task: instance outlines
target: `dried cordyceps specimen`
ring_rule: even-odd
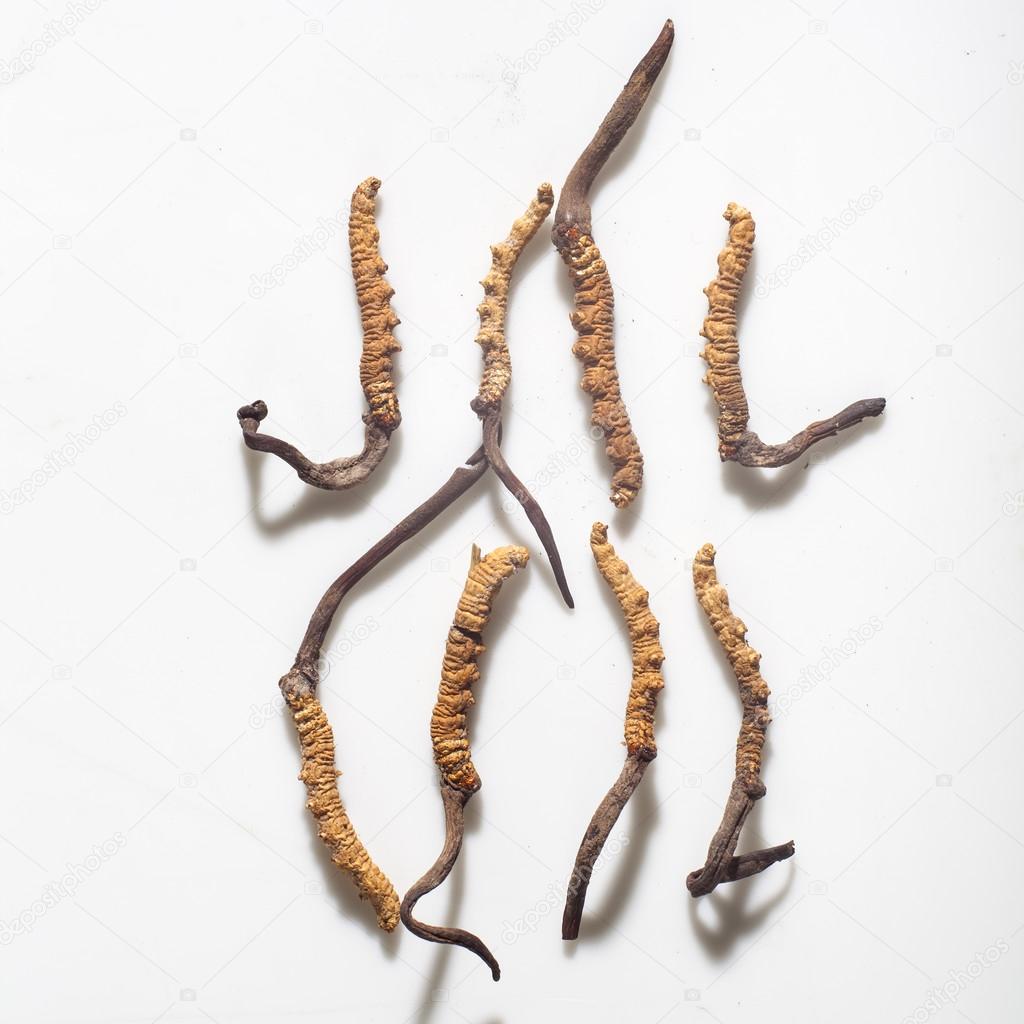
[[[379,926],[386,931],[393,931],[399,920],[399,901],[393,885],[372,860],[356,833],[342,805],[338,788],[333,733],[323,708],[314,693],[293,690],[285,690],[285,696],[297,727],[301,747],[302,767],[299,778],[305,783],[308,795],[307,805],[318,824],[318,834],[330,849],[332,860],[337,866],[351,875],[362,897],[369,900],[376,913]]]
[[[748,210],[730,202],[723,215],[730,225],[728,243],[718,256],[718,275],[704,290],[709,302],[709,311],[701,333],[708,342],[701,355],[709,365],[704,381],[711,386],[719,411],[718,423],[719,453],[722,461],[735,461],[744,466],[775,468],[791,463],[816,443],[861,422],[864,418],[878,416],[885,410],[885,398],[859,400],[828,419],[812,423],[789,440],[779,445],[767,445],[748,427],[749,411],[740,371],[737,329],[737,300],[753,249],[755,226]]]
[[[503,398],[511,379],[511,361],[505,334],[505,321],[510,283],[513,270],[523,250],[549,214],[553,204],[553,192],[550,184],[542,183],[525,214],[515,221],[506,240],[491,247],[492,261],[490,270],[481,283],[485,294],[478,308],[480,327],[476,340],[483,350],[484,368],[479,391],[470,405],[482,421],[484,451],[496,475],[509,492],[519,501],[545,549],[563,599],[570,608],[574,605],[551,528],[539,504],[509,467],[500,448],[500,434]]]
[[[398,922],[399,906],[396,891],[382,871],[373,863],[345,813],[338,788],[333,735],[325,713],[315,693],[319,684],[319,663],[325,636],[341,603],[350,590],[380,562],[423,529],[467,491],[486,473],[488,465],[481,447],[432,495],[335,580],[317,605],[290,671],[278,683],[295,721],[303,757],[300,778],[306,785],[308,796],[307,805],[317,822],[319,836],[328,846],[334,864],[351,875],[362,897],[369,900],[375,909],[380,927],[391,932]]]
[[[721,824],[711,840],[705,865],[687,876],[686,884],[693,898],[710,893],[720,884],[752,876],[793,855],[795,850],[793,842],[736,856],[734,852],[744,823],[755,802],[766,794],[765,786],[760,778],[763,745],[770,716],[767,706],[769,690],[759,671],[760,654],[746,643],[746,625],[731,611],[726,590],[718,581],[714,563],[715,549],[707,543],[698,552],[693,564],[693,578],[696,595],[726,654],[737,680],[743,711],[737,746],[735,775]]]
[[[399,426],[401,418],[392,374],[392,354],[401,348],[391,331],[400,322],[389,304],[394,292],[384,276],[388,266],[380,256],[378,247],[379,235],[375,220],[375,198],[382,183],[372,176],[359,185],[352,196],[349,229],[352,270],[363,328],[363,349],[360,361],[360,381],[369,409],[364,415],[364,445],[362,453],[320,464],[311,461],[292,445],[280,439],[259,432],[259,425],[269,412],[261,399],[239,409],[237,414],[246,444],[250,449],[272,453],[291,465],[306,483],[328,490],[343,490],[362,484],[378,466],[388,450],[391,433]]]
[[[596,522],[592,528],[590,543],[598,568],[615,595],[625,615],[632,651],[632,678],[625,719],[626,760],[620,775],[593,815],[580,846],[568,888],[562,923],[562,939],[573,940],[578,936],[587,890],[595,863],[620,813],[642,779],[648,765],[657,755],[654,733],[654,718],[658,694],[664,685],[661,668],[665,656],[659,641],[659,623],[648,607],[649,594],[634,578],[625,562],[619,558],[607,538],[607,526]]]
[[[669,20],[644,58],[640,62],[590,142],[569,173],[561,194],[551,235],[555,246],[569,269],[575,292],[575,309],[570,320],[579,337],[572,350],[585,367],[581,387],[593,397],[592,423],[605,433],[606,451],[614,469],[611,487],[611,502],[622,509],[635,498],[642,484],[643,458],[622,397],[615,361],[613,291],[607,267],[593,238],[589,192],[597,175],[637,117],[667,59],[674,37],[673,22]]]
[[[419,937],[434,942],[459,945],[475,953],[490,967],[495,981],[500,979],[500,968],[490,951],[478,937],[461,929],[426,925],[415,919],[412,914],[419,899],[436,888],[447,878],[461,850],[464,832],[464,807],[482,784],[471,759],[465,712],[473,702],[472,686],[481,678],[476,660],[484,650],[482,633],[490,617],[493,600],[504,582],[527,564],[529,556],[525,548],[514,546],[498,548],[482,558],[478,548],[474,545],[468,577],[448,634],[437,701],[431,718],[431,734],[435,762],[440,772],[440,787],[445,816],[445,844],[433,867],[406,894],[401,905],[401,920],[408,929]]]

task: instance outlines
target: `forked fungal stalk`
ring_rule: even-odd
[[[654,719],[658,694],[664,685],[661,668],[665,656],[659,640],[660,624],[648,607],[649,594],[635,579],[624,561],[619,558],[607,538],[607,526],[598,522],[593,525],[590,542],[595,561],[602,575],[614,593],[623,611],[630,639],[632,656],[632,679],[625,715],[625,738],[627,754],[621,773],[596,810],[583,837],[569,882],[562,922],[562,940],[575,940],[578,936],[588,886],[595,864],[620,813],[642,779],[647,767],[657,754],[654,732]]]
[[[711,841],[704,866],[688,875],[685,883],[692,897],[710,894],[719,884],[753,876],[777,862],[792,857],[796,849],[793,842],[736,856],[735,849],[744,823],[755,802],[766,794],[760,776],[765,735],[770,719],[767,703],[769,688],[759,673],[760,654],[746,643],[746,625],[731,611],[726,590],[718,581],[714,563],[715,548],[706,543],[697,553],[693,565],[693,577],[696,596],[718,638],[736,677],[743,710],[741,726],[737,742],[735,775],[721,823]]]
[[[461,946],[475,953],[489,966],[496,982],[500,977],[499,965],[487,947],[477,936],[461,929],[427,925],[412,916],[419,898],[437,888],[447,878],[461,850],[464,832],[464,807],[482,784],[472,762],[466,720],[466,711],[474,702],[472,687],[481,678],[476,659],[484,650],[482,635],[490,617],[493,600],[504,582],[527,564],[529,555],[525,548],[514,546],[498,548],[481,558],[479,549],[474,544],[468,577],[447,637],[437,701],[432,716],[430,728],[435,762],[440,772],[440,787],[445,816],[445,844],[433,867],[406,894],[401,905],[401,921],[412,933],[429,941]]]
[[[401,348],[391,331],[400,322],[389,304],[394,291],[383,276],[388,268],[378,252],[379,233],[375,219],[376,196],[381,184],[379,179],[371,176],[359,185],[352,196],[349,224],[349,238],[352,270],[363,329],[363,347],[360,363],[360,381],[368,407],[364,417],[364,447],[358,455],[339,458],[326,463],[314,463],[290,443],[258,431],[268,412],[266,402],[258,400],[239,409],[237,414],[246,444],[250,449],[274,454],[292,466],[303,481],[319,488],[330,490],[345,490],[363,483],[379,465],[388,450],[391,434],[399,425],[401,419],[392,371],[392,354]]]
[[[511,361],[505,333],[505,320],[512,273],[522,252],[547,217],[553,205],[553,191],[550,184],[542,183],[525,213],[514,222],[506,240],[491,246],[492,261],[490,270],[481,282],[485,297],[478,307],[480,326],[476,339],[483,352],[484,366],[480,387],[470,405],[482,421],[483,445],[488,461],[504,487],[517,499],[534,528],[549,559],[559,589],[566,604],[572,609],[574,604],[550,525],[537,501],[509,467],[500,448],[500,431],[503,399],[511,379]]]
[[[299,736],[302,761],[300,776],[308,791],[307,805],[317,823],[319,836],[329,848],[333,863],[351,876],[362,898],[367,899],[374,908],[379,926],[386,931],[394,930],[399,918],[399,903],[396,891],[386,875],[375,865],[357,835],[343,807],[337,781],[333,735],[324,710],[316,695],[319,679],[319,666],[324,639],[337,611],[348,592],[380,562],[424,528],[466,492],[485,474],[488,465],[481,447],[455,471],[443,486],[395,527],[334,581],[315,608],[291,670],[278,683],[293,716]]]
[[[642,486],[643,458],[621,394],[614,347],[614,295],[608,269],[593,237],[589,192],[596,177],[636,119],[666,61],[674,39],[673,21],[668,20],[649,51],[637,66],[592,139],[568,175],[559,200],[551,239],[569,270],[575,293],[575,308],[570,320],[579,337],[572,351],[585,367],[580,387],[592,396],[592,423],[604,432],[607,454],[613,466],[611,501],[620,508],[630,505]]]
[[[737,329],[737,300],[753,250],[755,225],[748,210],[731,202],[722,216],[730,223],[728,242],[718,256],[718,275],[704,290],[710,306],[701,334],[708,342],[701,355],[709,365],[704,381],[711,386],[719,411],[718,422],[719,452],[722,461],[733,461],[748,467],[776,468],[791,463],[816,443],[883,412],[886,404],[884,397],[857,401],[828,419],[812,423],[785,443],[767,446],[748,426],[749,410],[740,371]]]

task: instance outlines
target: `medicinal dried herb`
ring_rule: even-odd
[[[319,836],[329,848],[333,862],[352,877],[362,898],[367,899],[374,908],[379,926],[386,931],[392,931],[398,923],[399,905],[397,894],[391,882],[372,860],[356,833],[343,807],[338,787],[333,734],[325,712],[314,692],[291,687],[286,688],[282,679],[282,690],[295,722],[300,742],[302,765],[299,777],[306,786],[308,797],[307,805],[317,822]]]
[[[720,884],[752,876],[793,855],[796,848],[792,842],[736,856],[735,851],[743,825],[755,802],[765,795],[766,789],[760,777],[763,745],[770,716],[767,706],[769,690],[759,671],[760,654],[746,643],[746,625],[731,611],[726,589],[719,583],[714,563],[716,549],[706,543],[698,552],[693,563],[693,578],[696,595],[716,634],[737,679],[742,706],[742,721],[737,743],[735,775],[721,823],[712,839],[704,866],[688,875],[686,885],[693,898],[710,893]]]
[[[569,884],[562,922],[562,940],[575,940],[578,936],[587,890],[595,864],[613,827],[625,805],[641,781],[648,765],[658,755],[654,735],[654,718],[658,694],[664,685],[661,668],[665,656],[659,640],[660,626],[649,607],[649,592],[638,584],[624,561],[619,558],[607,538],[607,526],[596,522],[592,528],[590,543],[598,568],[615,595],[624,614],[630,639],[632,659],[632,679],[625,715],[625,738],[627,754],[621,773],[593,815],[581,843]]]
[[[484,650],[482,635],[491,614],[493,600],[504,582],[527,564],[529,556],[525,548],[514,546],[501,547],[481,558],[479,549],[474,545],[467,580],[448,633],[437,700],[432,716],[430,728],[434,758],[440,774],[440,787],[445,816],[445,841],[443,849],[433,866],[406,894],[401,905],[401,921],[412,933],[429,941],[461,946],[475,953],[489,966],[496,982],[500,977],[499,965],[487,947],[477,936],[461,929],[427,925],[412,916],[419,899],[439,886],[448,876],[460,852],[464,834],[464,807],[482,783],[472,762],[465,713],[474,701],[471,687],[481,679],[477,659]]]
[[[569,269],[575,293],[575,308],[570,321],[579,336],[572,351],[585,367],[580,387],[592,396],[592,423],[604,432],[607,454],[614,469],[611,485],[611,502],[621,509],[633,501],[642,486],[643,458],[621,394],[614,347],[614,295],[608,269],[593,237],[589,193],[594,180],[637,117],[667,59],[674,37],[673,23],[669,19],[643,60],[639,63],[590,142],[569,173],[560,196],[552,232],[553,243]]]
[[[482,421],[484,452],[498,479],[521,505],[534,528],[549,559],[559,589],[567,605],[572,608],[574,604],[551,528],[539,504],[509,467],[500,448],[502,402],[511,378],[511,359],[505,335],[505,320],[512,272],[523,250],[549,214],[553,204],[553,192],[550,184],[542,183],[525,214],[514,222],[506,240],[491,246],[492,260],[491,268],[481,283],[484,289],[484,299],[478,307],[480,326],[476,340],[483,352],[484,368],[478,393],[470,405]]]
[[[345,812],[338,787],[333,734],[325,712],[316,695],[320,679],[319,666],[324,640],[345,595],[383,560],[429,524],[471,488],[485,474],[488,464],[481,447],[426,501],[420,505],[334,581],[314,611],[291,669],[278,683],[293,716],[299,737],[302,760],[300,779],[305,783],[308,796],[307,805],[318,825],[318,834],[330,851],[333,863],[351,876],[360,893],[375,909],[379,926],[386,931],[394,930],[399,918],[399,901],[393,886],[384,873],[373,863]]]
[[[363,329],[363,347],[360,363],[360,380],[368,408],[364,416],[364,446],[361,453],[320,464],[312,462],[294,446],[278,438],[259,432],[260,424],[269,412],[266,403],[260,400],[239,409],[237,414],[246,444],[250,449],[274,454],[292,466],[304,482],[328,490],[345,490],[363,483],[382,461],[388,449],[391,433],[399,426],[401,419],[392,371],[392,353],[401,349],[391,330],[401,322],[390,307],[390,299],[395,293],[383,275],[388,269],[378,250],[379,233],[375,219],[376,196],[382,182],[372,176],[360,184],[352,195],[349,225],[349,236],[352,270]]]
[[[812,423],[789,440],[777,445],[767,445],[748,427],[749,411],[740,371],[737,329],[737,300],[753,249],[755,226],[749,211],[731,202],[722,216],[730,223],[728,243],[718,256],[718,275],[704,290],[709,302],[709,313],[704,322],[702,335],[708,342],[701,355],[709,365],[704,381],[711,386],[719,411],[718,423],[719,453],[722,461],[735,461],[744,466],[775,468],[791,463],[816,443],[860,422],[865,418],[879,416],[885,408],[885,398],[859,400],[828,419]]]

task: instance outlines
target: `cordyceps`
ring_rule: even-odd
[[[659,637],[661,627],[648,606],[649,594],[635,579],[624,561],[619,558],[607,538],[607,526],[596,522],[592,528],[590,543],[597,566],[618,600],[626,620],[632,650],[632,679],[625,716],[625,736],[627,755],[620,775],[593,815],[580,846],[568,888],[562,923],[562,939],[573,940],[578,936],[587,890],[594,866],[620,813],[642,779],[647,767],[657,754],[654,732],[654,718],[658,694],[664,684],[661,668],[664,656]]]
[[[741,726],[737,742],[735,775],[721,824],[712,839],[704,867],[687,875],[686,885],[693,898],[710,893],[720,884],[752,876],[777,862],[792,857],[796,848],[792,842],[735,856],[735,849],[744,823],[755,802],[766,794],[760,777],[764,739],[770,716],[767,706],[769,690],[759,671],[760,654],[746,643],[746,625],[731,611],[726,589],[719,583],[714,563],[715,549],[707,543],[698,551],[693,564],[693,578],[696,595],[714,630],[736,676],[743,710]]]
[[[325,637],[344,598],[371,570],[445,511],[483,477],[488,465],[481,447],[451,475],[443,485],[347,569],[328,588],[313,613],[291,669],[278,683],[291,712],[298,732],[302,758],[300,778],[307,788],[307,805],[317,823],[319,836],[329,849],[333,862],[353,879],[361,897],[369,901],[374,908],[379,926],[386,931],[394,930],[399,918],[399,900],[392,884],[370,858],[344,810],[338,785],[332,729],[316,694],[319,683],[319,664]]]
[[[486,945],[473,934],[460,929],[422,924],[412,915],[419,898],[437,888],[447,878],[461,850],[464,832],[464,807],[482,784],[472,762],[466,722],[466,711],[473,703],[472,686],[481,678],[476,660],[484,650],[482,634],[490,617],[493,600],[504,582],[527,564],[529,556],[525,548],[513,546],[499,548],[482,557],[474,544],[469,574],[448,635],[443,661],[438,695],[431,721],[431,735],[435,762],[440,772],[440,787],[445,816],[445,841],[443,849],[433,866],[406,894],[401,905],[401,921],[412,933],[429,941],[462,946],[478,955],[490,967],[494,981],[500,979],[500,967]]]
[[[483,352],[484,368],[478,393],[470,405],[481,419],[484,451],[489,463],[503,485],[520,503],[536,532],[549,559],[559,590],[570,609],[574,604],[551,528],[539,504],[507,464],[501,449],[502,402],[511,379],[511,359],[505,335],[505,320],[512,273],[522,252],[549,214],[553,204],[553,192],[550,184],[543,182],[523,215],[514,222],[506,240],[491,246],[492,262],[490,270],[481,283],[484,289],[484,299],[478,307],[480,326],[476,340]]]
[[[622,397],[614,350],[614,295],[608,270],[593,237],[589,192],[594,180],[637,117],[667,59],[674,37],[673,23],[669,19],[644,59],[640,62],[590,142],[569,173],[561,194],[552,231],[553,243],[569,269],[575,293],[575,309],[570,320],[579,337],[572,349],[585,368],[580,386],[593,397],[592,423],[604,432],[607,453],[612,465],[611,501],[619,508],[629,505],[642,487],[643,458]]]
[[[767,445],[748,427],[749,410],[740,371],[737,329],[737,300],[753,250],[755,226],[749,211],[731,202],[723,215],[730,225],[728,242],[718,256],[718,275],[704,290],[709,302],[709,311],[701,333],[708,342],[701,355],[709,365],[704,381],[711,386],[719,411],[718,423],[719,453],[722,461],[734,461],[744,466],[774,468],[791,463],[813,445],[884,411],[886,399],[880,398],[857,401],[830,418],[812,423],[789,440],[777,445]]]
[[[268,414],[267,404],[260,400],[239,409],[237,414],[246,444],[250,449],[272,453],[291,465],[304,482],[328,490],[345,490],[363,483],[382,461],[388,449],[391,434],[399,425],[401,420],[392,372],[392,354],[401,348],[391,331],[400,322],[389,304],[394,292],[383,275],[388,269],[378,250],[379,233],[375,219],[375,201],[381,182],[372,176],[360,184],[352,196],[349,226],[349,236],[352,270],[363,329],[363,347],[360,363],[360,381],[368,407],[364,417],[364,446],[361,453],[320,464],[313,462],[292,445],[278,438],[259,432],[260,423]]]

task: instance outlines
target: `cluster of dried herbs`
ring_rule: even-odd
[[[298,734],[307,805],[334,864],[350,877],[386,932],[401,922],[421,939],[466,947],[488,964],[496,981],[501,973],[493,954],[477,936],[461,929],[425,924],[413,916],[417,902],[447,879],[462,848],[465,805],[482,784],[471,759],[466,717],[480,673],[477,664],[494,599],[504,582],[529,562],[526,548],[507,545],[482,557],[474,544],[468,576],[447,636],[430,732],[445,818],[445,844],[436,862],[399,902],[396,890],[361,842],[340,798],[333,731],[318,696],[320,658],[327,633],[348,593],[386,558],[455,504],[491,469],[524,510],[546,553],[563,599],[571,609],[573,601],[551,527],[536,500],[510,468],[502,451],[502,407],[512,376],[505,324],[513,269],[555,204],[552,187],[545,182],[503,241],[491,246],[491,262],[478,310],[483,369],[479,390],[470,404],[481,423],[482,445],[429,497],[335,579],[315,608],[291,668],[279,682]],[[637,118],[667,60],[675,33],[668,20],[568,175],[556,211],[552,237],[574,284],[574,353],[584,366],[581,388],[592,396],[592,423],[601,429],[612,466],[611,500],[619,509],[630,505],[642,486],[644,461],[621,394],[614,347],[614,296],[608,269],[594,239],[589,194],[597,176]],[[360,454],[317,465],[287,442],[259,431],[268,407],[260,400],[237,411],[246,446],[284,459],[310,486],[339,491],[364,483],[383,459],[400,418],[391,357],[400,347],[392,332],[398,322],[378,245],[376,198],[381,182],[371,176],[352,195],[349,231],[352,270],[364,334],[359,376],[366,403],[364,445]],[[794,843],[736,855],[735,850],[751,808],[766,793],[761,777],[762,752],[768,723],[768,688],[760,674],[760,656],[746,641],[746,626],[730,609],[727,593],[716,577],[713,546],[703,545],[693,562],[694,589],[736,677],[742,709],[734,779],[720,826],[712,838],[705,863],[686,877],[692,897],[709,894],[720,884],[751,876],[794,854]],[[649,608],[649,596],[608,541],[607,526],[595,522],[589,540],[595,563],[622,610],[631,644],[632,676],[625,717],[626,758],[620,775],[595,812],[582,839],[568,887],[562,923],[563,939],[577,938],[593,868],[614,825],[657,753],[653,727],[659,690],[664,686],[659,623]],[[778,445],[767,445],[748,427],[749,410],[740,373],[736,306],[753,247],[755,226],[748,211],[732,203],[725,212],[730,236],[718,259],[718,274],[705,290],[710,310],[704,323],[706,378],[717,404],[720,458],[753,467],[779,467],[795,460],[812,445],[884,410],[884,399],[862,400]]]

